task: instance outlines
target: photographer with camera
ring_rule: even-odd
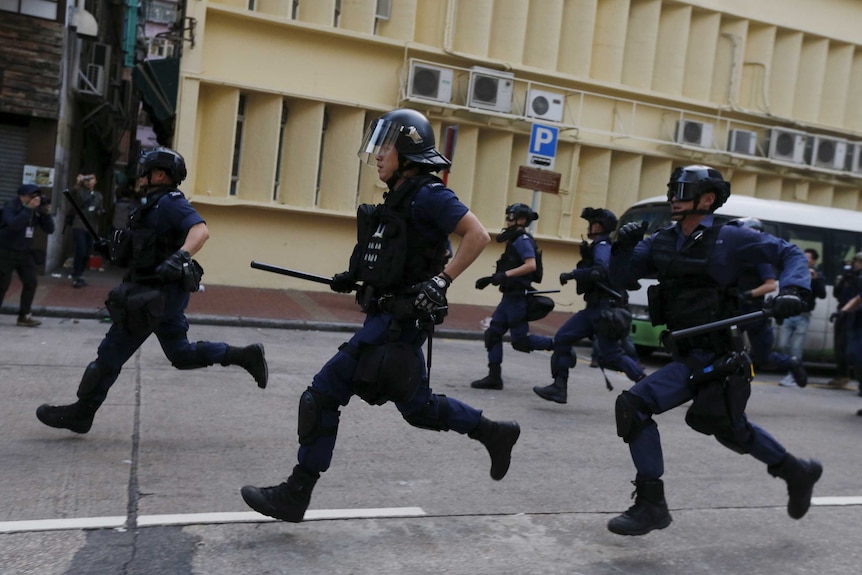
[[[93,239],[85,224],[75,210],[69,209],[65,219],[65,227],[72,226],[72,232],[74,248],[73,270],[72,275],[74,288],[79,288],[88,285],[83,278],[83,274],[93,250]],[[75,202],[81,207],[93,229],[99,230],[99,218],[105,214],[103,195],[94,189],[97,182],[95,174],[78,174],[73,192]]]
[[[33,184],[24,184],[17,189],[17,198],[9,199],[4,206],[0,223],[0,306],[10,285],[13,271],[17,272],[22,283],[19,311],[17,325],[23,327],[36,327],[42,323],[32,318],[30,312],[38,281],[32,246],[36,228],[40,228],[47,234],[52,234],[55,228],[53,219],[49,212],[50,199],[43,195],[40,188]]]

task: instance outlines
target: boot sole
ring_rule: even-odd
[[[613,519],[608,524],[608,529],[613,533],[625,536],[638,536],[647,534],[654,530],[659,530],[667,528],[672,523],[672,517],[668,516],[666,521],[660,523],[647,529],[643,529],[635,531],[626,531],[619,527],[615,528],[612,525]]]
[[[260,496],[260,492],[259,488],[252,486],[245,486],[241,488],[241,495],[243,499],[250,508],[262,515],[274,518],[285,522],[298,523],[302,522],[304,515],[304,511],[297,519],[296,515],[281,514],[274,510],[266,499]]]
[[[49,427],[59,429],[65,429],[80,434],[85,434],[89,432],[92,426],[92,423],[84,427],[80,426],[74,426],[58,420],[48,419],[48,417],[45,413],[50,406],[44,405],[37,408],[36,416],[38,420]]]
[[[508,457],[505,465],[505,469],[495,469],[492,467],[490,475],[492,479],[498,481],[503,479],[509,470],[511,462],[511,453],[520,436],[520,427],[515,421],[515,426],[511,432],[511,437],[508,439],[512,442],[508,447]]]
[[[480,385],[482,384],[476,385],[474,381],[474,383],[471,383],[470,387],[474,389],[500,390],[502,390],[504,386],[500,385],[498,386],[486,385]]]

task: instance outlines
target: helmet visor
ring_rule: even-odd
[[[682,202],[695,201],[697,194],[697,187],[691,183],[685,182],[673,182],[668,185],[667,199],[669,203],[675,199]]]
[[[400,133],[401,125],[382,119],[377,119],[370,124],[366,130],[358,154],[361,160],[369,165],[376,166],[376,156],[383,156],[389,153],[394,146],[397,139]]]

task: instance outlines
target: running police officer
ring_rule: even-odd
[[[506,242],[506,248],[501,258],[497,262],[495,275],[479,278],[474,286],[481,290],[491,284],[498,286],[503,295],[500,303],[493,313],[489,328],[485,331],[484,340],[488,355],[489,375],[471,383],[471,388],[499,390],[503,388],[501,369],[503,354],[503,337],[507,330],[511,332],[511,345],[515,350],[528,353],[535,350],[553,350],[553,340],[549,337],[529,334],[528,315],[529,294],[525,293],[531,289],[531,281],[540,282],[542,272],[539,268],[539,254],[535,241],[526,227],[540,216],[524,203],[515,203],[506,208],[506,227],[497,237],[497,242]]]
[[[301,522],[319,476],[330,467],[341,411],[354,394],[374,406],[391,400],[408,424],[435,431],[457,431],[481,442],[491,455],[491,477],[497,481],[505,477],[520,429],[516,422],[493,422],[482,416],[482,412],[453,398],[433,393],[429,386],[421,347],[434,323],[441,321],[447,305],[446,292],[450,284],[475,260],[490,240],[478,218],[433,173],[449,167],[452,163],[435,149],[434,131],[425,116],[411,109],[396,109],[371,122],[359,152],[388,186],[381,206],[361,205],[357,214],[358,239],[347,271],[334,276],[331,287],[335,292],[350,292],[360,283],[357,299],[367,316],[361,329],[326,363],[300,397],[298,417],[298,462],[287,481],[272,487],[243,486],[241,493],[247,504],[260,513],[289,522]],[[449,233],[461,236],[460,247],[446,264]]]
[[[613,334],[600,327],[603,312],[625,305],[620,292],[610,289],[607,273],[611,247],[610,234],[616,228],[618,220],[611,210],[604,209],[584,208],[580,216],[588,222],[588,237],[592,242],[581,242],[581,259],[573,271],[561,273],[559,278],[562,286],[570,280],[577,281],[577,293],[584,296],[586,307],[569,318],[554,336],[551,363],[551,374],[554,380],[552,384],[544,387],[536,386],[532,390],[543,399],[563,404],[567,403],[567,386],[569,370],[577,363],[571,346],[580,339],[593,337],[597,339],[598,363],[624,372],[631,381],[638,381],[644,377],[643,369],[636,360],[625,354],[620,344],[620,338],[626,335],[621,333]]]
[[[747,334],[750,346],[750,357],[756,369],[774,371],[789,372],[798,387],[805,387],[807,383],[807,373],[802,364],[800,358],[791,357],[773,350],[775,339],[771,318],[765,318],[738,326],[740,334]],[[769,263],[761,263],[756,266],[746,266],[742,269],[737,284],[737,290],[740,301],[739,312],[743,314],[763,309],[766,295],[772,293],[777,287],[775,270]],[[749,217],[735,220],[739,224],[763,233],[763,225],[759,219]]]
[[[667,186],[673,224],[644,239],[644,225],[632,222],[620,228],[609,268],[613,285],[625,285],[635,279],[657,275],[659,282],[649,293],[650,317],[655,325],[664,323],[673,331],[717,321],[738,314],[737,284],[742,268],[768,262],[780,271],[780,291],[771,303],[772,316],[779,320],[805,311],[811,281],[805,256],[798,247],[783,240],[737,224],[715,225],[712,213],[730,197],[730,185],[719,172],[707,166],[695,165],[674,170]],[[750,390],[751,369],[729,329],[680,339],[672,350],[672,361],[622,393],[616,401],[617,434],[628,444],[636,470],[634,505],[608,523],[609,530],[620,535],[640,535],[667,527],[671,522],[661,478],[665,470],[658,428],[652,417],[693,400],[685,421],[699,432],[715,436],[721,444],[739,453],[748,453],[767,465],[768,473],[786,480],[789,498],[788,515],[799,520],[809,508],[814,485],[823,471],[819,462],[797,459],[763,429],[747,420],[744,411]],[[705,374],[724,371],[715,367],[726,364],[739,367],[731,378],[708,379]]]
[[[114,322],[99,346],[96,359],[87,366],[77,391],[78,402],[62,406],[41,405],[37,410],[37,418],[48,426],[67,429],[77,433],[88,433],[95,414],[102,404],[125,363],[151,334],[155,333],[166,356],[175,368],[183,370],[207,367],[216,363],[242,366],[254,377],[260,389],[267,385],[268,371],[262,343],[236,348],[225,343],[200,341],[191,344],[187,337],[189,325],[184,313],[192,291],[197,291],[202,270],[191,257],[201,249],[210,235],[205,222],[177,188],[187,175],[186,165],[181,155],[165,147],[142,152],[137,167],[141,206],[130,215],[128,228],[114,235],[109,246],[113,263],[130,267],[121,284],[110,293],[106,304]]]

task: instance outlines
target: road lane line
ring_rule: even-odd
[[[125,528],[127,519],[124,515],[107,517],[77,518],[15,521],[0,522],[0,533],[93,529],[116,528]],[[137,517],[137,527],[144,527],[178,525],[250,523],[278,521],[252,511],[247,512],[230,512],[183,514],[143,515]],[[325,520],[417,517],[427,515],[421,507],[401,507],[392,508],[308,510],[303,521]]]
[[[862,505],[862,496],[848,496],[840,497],[834,496],[836,497],[812,497],[811,505],[822,506],[833,506],[856,505]]]

